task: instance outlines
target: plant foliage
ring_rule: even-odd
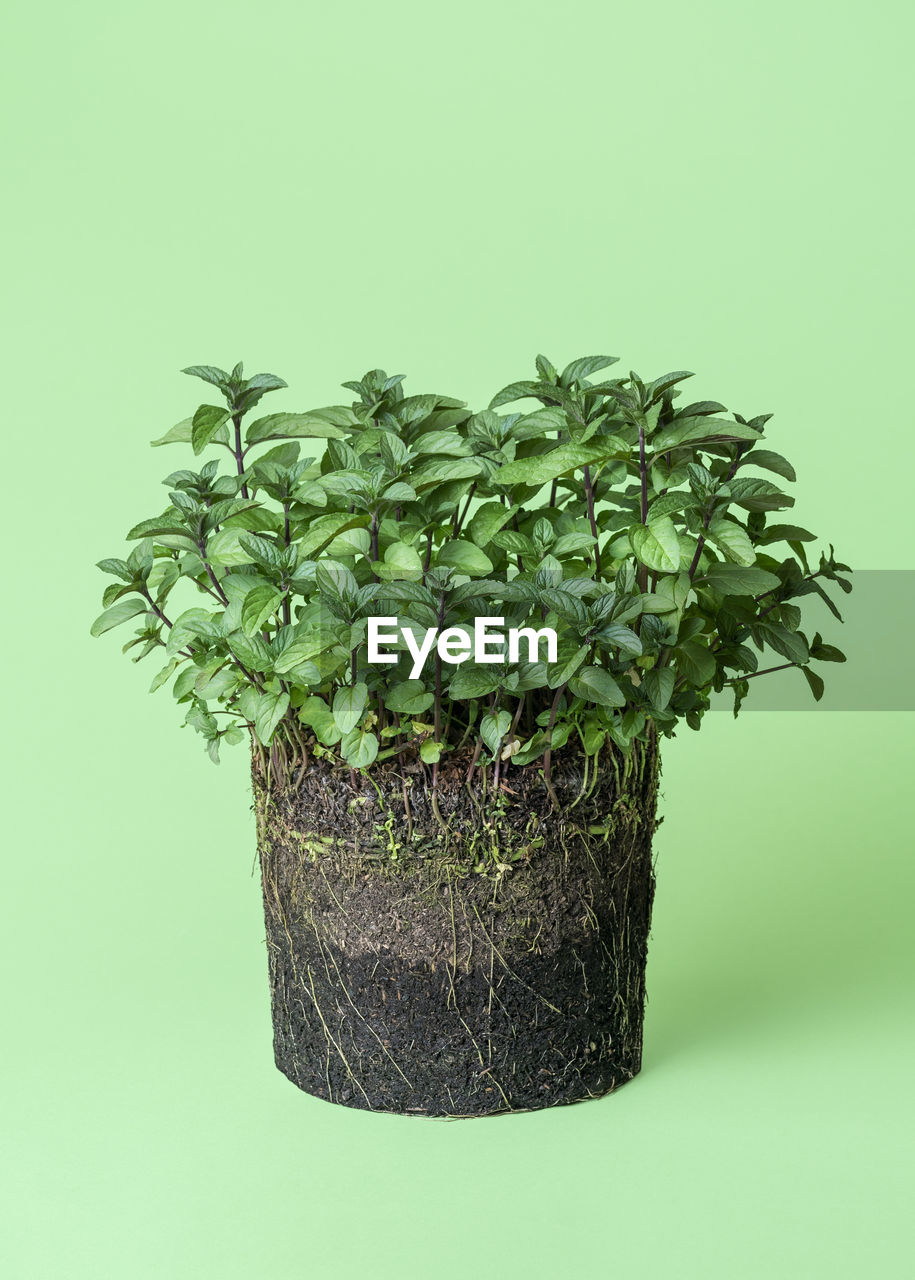
[[[686,373],[608,378],[613,356],[582,357],[560,371],[538,355],[535,376],[503,388],[481,412],[442,394],[406,395],[402,378],[376,369],[345,385],[353,402],[297,413],[252,414],[265,394],[287,386],[279,377],[196,365],[184,371],[213,386],[214,397],[152,444],[184,444],[207,459],[167,476],[168,505],[129,531],[130,555],[99,562],[111,579],[93,635],[130,621],[139,629],[124,649],[163,660],[150,688],[169,686],[215,761],[221,745],[253,737],[257,749],[286,768],[316,752],[362,770],[391,756],[416,754],[435,771],[442,757],[463,747],[474,767],[540,764],[549,788],[551,754],[571,742],[593,757],[610,741],[623,751],[653,729],[670,736],[682,720],[697,730],[715,692],[733,689],[735,715],[757,675],[796,666],[818,699],[824,688],[814,663],[844,660],[839,650],[802,631],[799,599],[816,592],[839,617],[825,584],[851,589],[831,549],[810,559],[811,532],[786,521],[794,469],[763,442],[768,415],[746,419],[707,399],[677,407]],[[447,665],[434,656],[416,679],[408,652],[393,666],[366,662],[367,619],[374,614],[415,629],[473,627],[476,616],[504,616],[506,627],[553,627],[559,640],[556,661]]]

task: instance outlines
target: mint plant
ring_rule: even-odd
[[[757,676],[795,666],[817,700],[825,687],[816,664],[844,660],[841,651],[802,630],[801,600],[816,592],[841,617],[825,586],[852,589],[832,550],[810,557],[814,535],[783,516],[795,503],[783,487],[796,479],[791,462],[763,445],[768,415],[745,418],[708,399],[678,406],[687,372],[608,378],[614,356],[582,356],[561,370],[539,355],[534,378],[506,385],[477,413],[447,395],[405,395],[402,378],[376,369],[345,385],[352,402],[300,412],[253,413],[267,393],[287,387],[279,377],[195,365],[183,371],[211,385],[218,394],[152,444],[188,444],[198,463],[167,475],[168,504],[129,532],[130,554],[98,562],[111,578],[93,635],[132,622],[134,661],[159,655],[152,691],[169,685],[187,723],[202,735],[214,762],[222,745],[251,740],[266,777],[292,779],[313,756],[363,771],[394,756],[428,765],[434,798],[440,762],[459,758],[469,780],[534,766],[555,805],[551,774],[556,752],[574,750],[593,763],[608,746],[624,753],[654,732],[670,737],[682,722],[697,730],[714,694],[731,689],[735,716]],[[500,617],[507,628],[553,629],[558,643],[555,660],[445,663],[436,652],[418,677],[405,647],[395,663],[371,664],[366,656],[369,618],[391,618],[416,632],[472,629],[479,616]]]
[[[287,385],[275,375],[190,367],[217,394],[153,444],[188,444],[199,462],[167,476],[168,506],[129,531],[130,554],[99,563],[111,578],[93,634],[130,622],[137,629],[124,650],[159,660],[152,690],[168,687],[216,762],[223,743],[250,742],[277,1065],[301,1090],[347,1105],[409,1114],[473,1115],[574,1102],[611,1092],[640,1069],[661,737],[699,726],[714,697],[730,689],[736,715],[758,676],[795,666],[817,699],[824,693],[819,663],[844,660],[839,650],[801,629],[803,598],[816,594],[840,617],[827,588],[851,589],[831,548],[812,555],[813,533],[786,521],[794,469],[763,443],[768,416],[743,417],[710,400],[678,405],[687,372],[611,379],[612,356],[582,357],[560,371],[539,355],[533,379],[508,384],[479,412],[442,394],[406,395],[402,378],[377,369],[346,385],[351,402],[297,413],[259,413],[264,396]]]

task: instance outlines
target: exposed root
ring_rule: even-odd
[[[604,1094],[634,1076],[640,1064],[645,958],[653,888],[651,851],[657,778],[657,754],[650,746],[628,758],[609,751],[588,762],[581,753],[559,752],[552,768],[550,798],[535,768],[513,770],[511,789],[483,790],[488,771],[475,769],[474,786],[466,783],[466,763],[444,758],[433,796],[428,775],[400,762],[355,777],[312,758],[301,777],[281,785],[254,752],[253,771],[272,987],[277,1065],[300,1087],[327,1099],[369,1109],[439,1116],[478,1115],[556,1105]]]

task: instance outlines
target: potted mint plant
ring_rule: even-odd
[[[540,355],[533,380],[511,383],[479,413],[446,395],[405,395],[402,377],[375,370],[348,384],[352,402],[298,413],[253,414],[264,395],[287,385],[277,377],[196,365],[184,371],[212,385],[213,397],[153,444],[187,444],[201,461],[167,476],[168,505],[130,531],[131,552],[98,566],[112,577],[93,635],[131,622],[133,658],[159,657],[151,689],[168,687],[215,762],[225,744],[250,743],[278,1067],[304,1091],[372,1111],[458,1116],[537,1108],[603,1095],[640,1069],[660,742],[685,725],[698,729],[714,698],[730,690],[735,715],[757,676],[795,666],[817,699],[824,688],[816,663],[844,660],[840,651],[801,630],[803,598],[816,592],[839,617],[825,584],[851,589],[831,550],[809,559],[810,532],[784,520],[793,467],[762,443],[767,416],[746,419],[709,400],[678,406],[685,371],[654,379],[606,377],[613,357],[581,357],[560,371]]]

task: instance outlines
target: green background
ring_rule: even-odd
[[[484,401],[543,350],[556,362],[605,348],[647,376],[683,366],[699,371],[690,389],[746,415],[776,410],[769,439],[798,465],[798,521],[825,534],[857,569],[911,569],[911,202],[911,5],[887,3],[652,4],[199,3],[13,5],[5,39],[4,605],[3,1113],[3,1237],[10,1280],[506,1277],[841,1277],[903,1274],[909,1254],[911,1079],[911,713],[823,711],[717,715],[666,749],[644,1074],[604,1102],[494,1120],[446,1124],[351,1112],[302,1096],[272,1067],[265,959],[243,751],[213,769],[165,695],[146,700],[151,669],[121,659],[116,639],[88,639],[103,581],[93,561],[121,552],[123,530],[162,505],[161,475],[182,461],[146,444],[197,404],[197,389],[177,371],[193,361],[271,370],[290,381],[269,410],[335,402],[340,382],[376,365],[409,375],[408,386]],[[894,654],[872,651],[874,680],[893,679]]]

